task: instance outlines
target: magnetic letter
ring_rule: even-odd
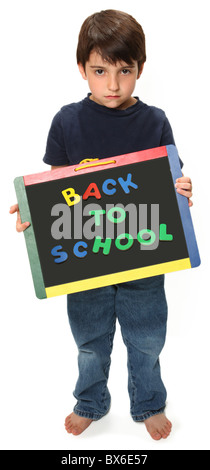
[[[159,237],[160,241],[172,241],[173,239],[173,235],[169,234],[167,234],[167,225],[165,224],[160,224],[160,232]]]
[[[115,194],[116,190],[115,188],[110,189],[107,187],[109,184],[114,186],[116,185],[116,181],[113,179],[108,179],[106,180],[105,180],[102,186],[102,189],[105,194],[110,195],[111,195]]]
[[[118,236],[115,242],[116,247],[121,250],[126,250],[130,248],[133,244],[133,237],[129,234],[125,233]],[[126,237],[128,241],[126,244],[121,244],[120,241],[121,239],[125,239]]]
[[[60,251],[64,248],[60,245],[56,245],[51,251],[51,254],[54,256],[58,256],[58,258],[55,258],[54,261],[56,263],[60,263],[65,262],[68,258],[68,254],[64,251]]]
[[[102,215],[106,213],[106,211],[101,209],[97,209],[99,210],[93,210],[89,211],[90,216],[91,215],[95,215],[95,226],[100,226],[100,215]]]
[[[111,245],[111,238],[106,238],[104,242],[103,243],[101,237],[97,236],[95,239],[92,251],[95,253],[98,253],[100,248],[103,248],[103,253],[104,255],[108,255],[110,251]]]
[[[103,238],[103,217],[100,217],[100,224],[98,225],[96,224],[96,220],[99,217],[94,215],[88,219],[83,225],[83,237],[87,240],[95,239],[96,236],[99,236]],[[83,213],[83,216],[89,216],[91,211],[93,213],[102,211],[101,206],[98,204],[94,203],[90,203],[85,205]]]
[[[154,232],[152,230],[148,229],[146,230],[142,230],[137,234],[137,238],[140,244],[141,243],[143,245],[152,245],[154,242],[156,238],[156,236]],[[142,238],[144,234],[149,234],[150,238],[147,240],[146,240]]]
[[[84,258],[87,254],[87,251],[86,250],[82,251],[79,251],[79,247],[87,248],[87,246],[88,246],[86,242],[80,241],[78,242],[74,245],[73,252],[75,255],[76,256],[80,258]]]
[[[120,184],[125,193],[128,194],[130,193],[129,186],[134,188],[135,189],[139,188],[137,187],[139,186],[131,181],[132,175],[130,172],[127,176],[127,180],[125,182],[122,177],[118,178],[118,181]]]
[[[96,183],[90,183],[90,184],[83,195],[83,199],[86,200],[91,196],[93,196],[97,199],[101,199],[101,195],[97,186]]]
[[[73,188],[69,188],[67,189],[62,191],[62,194],[66,201],[69,207],[70,206],[71,206],[78,203],[80,200],[80,196],[77,194],[76,194],[74,189]],[[72,199],[73,197],[73,201]]]
[[[107,216],[108,220],[114,223],[120,223],[125,220],[126,216],[126,213],[124,209],[120,207],[113,207],[107,212]],[[118,217],[117,218],[112,215],[115,212],[119,212],[121,215]]]

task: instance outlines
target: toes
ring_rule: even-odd
[[[71,421],[71,417],[69,415],[65,420],[65,421],[64,425],[66,430],[68,433],[72,433],[72,430],[73,426]]]
[[[155,440],[160,440],[162,436],[161,435],[160,433],[156,431],[156,432],[151,433],[151,437]]]
[[[72,431],[71,431],[73,435],[76,435],[74,436],[81,434],[82,430],[77,427],[74,427]]]
[[[170,432],[165,431],[165,430],[162,429],[158,431],[151,432],[151,437],[156,440],[160,440],[161,438],[166,439],[170,433]]]
[[[65,425],[65,428],[68,433],[72,433],[72,425],[68,424],[69,425]]]
[[[145,421],[146,427],[148,431],[152,438],[156,440],[160,440],[161,438],[166,439],[169,435],[171,431],[172,425],[170,421],[164,416],[160,415],[156,415],[152,417],[151,417],[146,420]]]
[[[171,431],[171,430],[172,425],[170,424],[172,423],[168,424],[165,426],[164,427],[162,430],[162,438],[164,439],[168,437]]]
[[[90,424],[92,421],[91,419],[83,418],[78,417],[78,416],[73,413],[70,414],[70,415],[66,417],[64,425],[66,430],[68,433],[72,433],[74,435],[78,435],[82,433]]]

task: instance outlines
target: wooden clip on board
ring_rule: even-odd
[[[176,179],[182,176],[177,150],[174,144],[110,158],[87,160],[80,164],[59,169],[16,178],[14,182],[22,221],[28,220],[31,224],[24,232],[36,295],[41,299],[110,285],[195,267],[200,264],[200,259],[187,198],[178,194],[174,186]]]

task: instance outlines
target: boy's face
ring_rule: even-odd
[[[135,87],[136,81],[141,75],[143,68],[138,72],[138,64],[135,60],[131,65],[124,62],[118,62],[115,64],[111,64],[105,60],[103,60],[101,55],[94,51],[92,51],[86,64],[85,68],[80,64],[78,64],[80,72],[83,78],[88,81],[89,87],[92,94],[90,98],[98,104],[114,109],[125,109],[135,103],[136,100],[131,96]]]

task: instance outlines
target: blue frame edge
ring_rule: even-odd
[[[201,262],[194,230],[192,219],[189,207],[187,198],[177,193],[176,189],[174,188],[176,195],[177,200],[180,214],[187,246],[190,260],[192,268],[199,266]],[[176,179],[182,176],[182,173],[178,153],[175,145],[168,145],[166,146],[170,167],[172,176],[174,184],[176,183]]]

